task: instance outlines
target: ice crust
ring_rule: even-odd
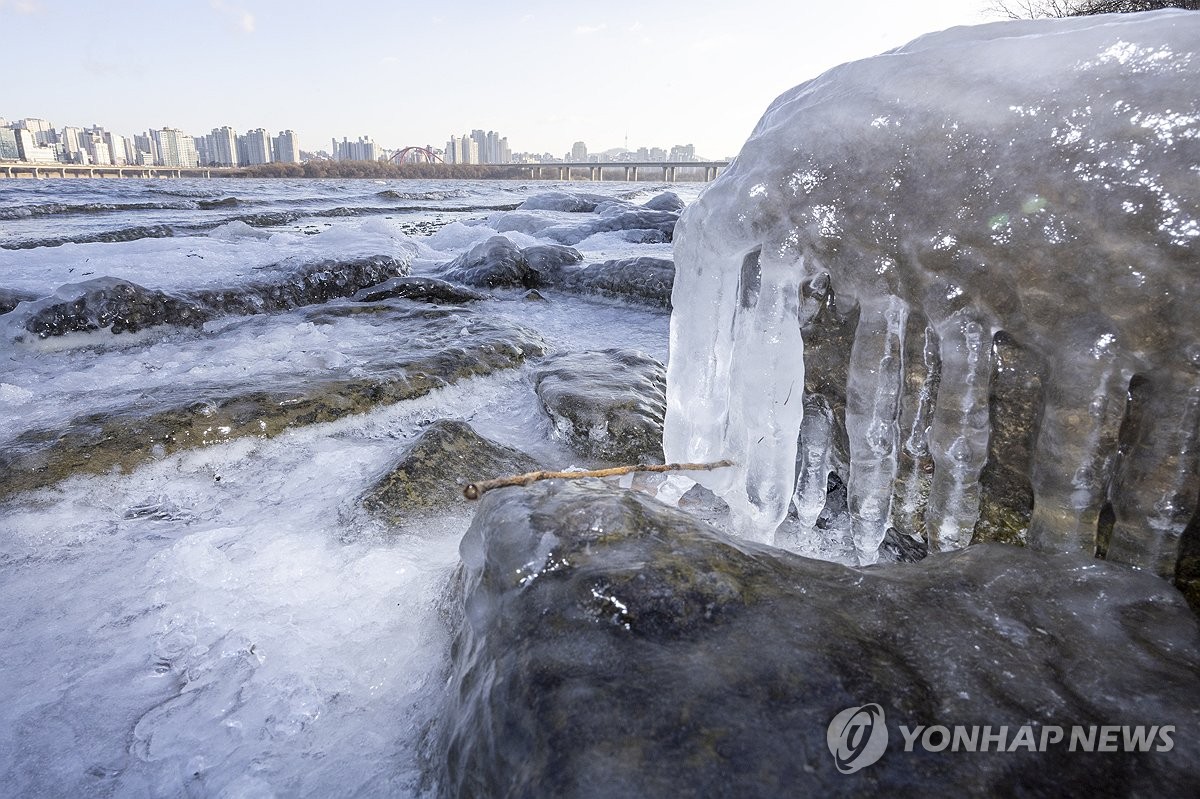
[[[0,250],[0,285],[47,296],[61,286],[96,277],[116,278],[167,291],[198,289],[230,285],[264,276],[264,272],[284,270],[325,260],[339,260],[384,255],[407,261],[414,257],[417,247],[394,223],[381,219],[368,219],[309,235],[285,232],[268,233],[237,222],[217,228],[208,235],[180,238],[144,239],[130,242],[78,244],[22,250]]]
[[[701,477],[731,505],[743,535],[771,542],[793,501],[806,521],[823,503],[833,425],[806,424],[797,481],[805,383],[802,327],[817,310],[802,303],[801,288],[828,274],[839,315],[858,313],[844,411],[849,443],[849,499],[856,561],[874,563],[894,510],[893,487],[902,446],[927,447],[932,458],[923,531],[935,550],[969,544],[980,510],[980,474],[987,460],[994,337],[1003,331],[1037,358],[1044,386],[1032,475],[1035,503],[1028,542],[1048,550],[1096,550],[1098,517],[1107,505],[1115,517],[1107,556],[1170,575],[1199,491],[1196,436],[1200,409],[1200,333],[1195,314],[1200,290],[1200,14],[1168,12],[993,24],[932,34],[878,57],[843,65],[784,94],[771,105],[733,165],[686,210],[675,234],[676,269],[665,449],[669,461],[734,460],[738,467]],[[920,401],[906,377],[906,331],[916,328],[933,342],[941,377],[928,424],[901,433],[902,408]],[[1145,401],[1119,452],[1118,437],[1132,383]]]
[[[428,517],[401,535],[362,509],[358,500],[433,419],[463,419],[483,436],[519,448],[546,464],[591,466],[553,435],[553,423],[541,408],[529,369],[514,368],[365,413],[285,431],[273,439],[243,438],[164,455],[124,473],[81,474],[0,501],[0,669],[0,794],[7,796],[416,796],[429,792],[420,775],[420,749],[443,689],[448,649],[440,602],[469,518],[457,512]],[[169,406],[189,393],[224,386],[230,393],[345,375],[370,377],[398,354],[435,345],[342,298],[324,306],[214,319],[197,328],[163,325],[117,336],[104,330],[0,343],[0,449],[33,430],[71,431],[71,420],[86,414],[114,414],[139,404]],[[165,291],[194,292],[217,286],[235,292],[273,270],[379,254],[412,261],[420,273],[497,234],[486,224],[449,224],[434,237],[410,238],[396,220],[344,219],[316,236],[231,225],[205,235],[0,251],[0,287],[28,302],[80,281],[120,278]],[[668,318],[661,310],[592,302],[555,292],[549,303],[502,297],[470,305],[485,319],[534,328],[564,352],[629,346],[665,362]],[[112,202],[131,190],[128,181],[11,182],[54,203],[59,193],[91,191],[86,200]],[[282,182],[249,183],[237,190],[270,199]],[[669,245],[623,246],[636,253],[669,255]],[[510,205],[540,190],[538,186],[512,186]],[[597,190],[658,194],[656,188],[604,185]],[[145,190],[186,190],[184,183],[162,181]],[[598,247],[585,253],[591,263],[615,256]],[[523,248],[548,241],[512,233]],[[507,184],[488,185],[489,197],[511,192]],[[456,197],[470,183],[440,184]],[[24,315],[21,310],[0,316],[8,326]],[[469,342],[476,328],[464,324],[460,334]]]

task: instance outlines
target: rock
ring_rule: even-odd
[[[674,266],[671,260],[646,256],[639,256],[573,268],[563,268],[545,275],[544,283],[555,288],[577,294],[596,295],[670,309],[674,275]]]
[[[586,457],[622,463],[661,462],[662,423],[665,412],[665,369],[661,363],[637,351],[612,349],[550,356],[539,363],[533,372],[536,390],[543,407],[554,423],[555,429],[573,449]]]
[[[0,314],[5,314],[15,309],[22,302],[35,300],[39,296],[31,292],[13,289],[0,288]]]
[[[342,262],[324,261],[297,267],[283,264],[265,268],[257,278],[239,286],[201,289],[188,292],[170,293],[144,287],[126,280],[104,277],[61,287],[51,296],[30,304],[23,325],[25,331],[41,338],[106,329],[114,333],[133,332],[159,325],[199,326],[218,316],[272,313],[351,296],[361,289],[408,272],[408,263],[386,256],[375,256]]]
[[[246,284],[226,289],[212,289],[193,292],[188,295],[220,315],[236,315],[277,312],[327,302],[334,299],[352,296],[360,290],[392,278],[406,276],[410,270],[409,261],[387,256],[371,256],[347,261],[324,261],[297,267],[283,264],[263,269],[259,278]]]
[[[146,461],[181,450],[249,436],[272,437],[294,427],[331,421],[416,397],[472,377],[514,367],[545,352],[545,341],[533,330],[485,317],[467,308],[352,303],[303,309],[285,323],[335,324],[344,317],[368,318],[395,335],[396,347],[380,353],[365,367],[355,364],[258,382],[249,374],[245,383],[169,386],[161,390],[144,392],[126,406],[89,414],[54,427],[29,430],[0,448],[0,500],[20,491],[46,486],[77,473],[106,473],[114,469],[129,470]]]
[[[658,233],[667,241],[671,240],[675,226],[679,216],[678,212],[652,210],[637,206],[615,205],[607,208],[605,213],[577,223],[563,224],[546,228],[538,234],[566,245],[574,245],[597,233],[627,231],[649,231]]]
[[[477,245],[441,268],[444,279],[476,287],[495,288],[535,288],[538,283],[538,274],[530,265],[520,249],[509,238],[502,236],[494,236]]]
[[[363,497],[363,506],[395,523],[401,523],[408,517],[467,503],[461,491],[467,483],[533,471],[540,467],[536,460],[520,451],[479,436],[469,424],[458,420],[440,419],[429,425],[390,469]]]
[[[444,796],[669,797],[709,795],[752,797],[847,795],[1059,795],[1063,789],[1100,795],[1190,795],[1200,766],[1200,629],[1176,590],[1150,574],[1076,555],[1044,555],[1018,547],[987,543],[919,562],[856,569],[800,557],[728,536],[650,498],[590,481],[554,481],[487,493],[461,545],[463,571],[457,585],[457,624],[436,775]],[[899,726],[1005,726],[1008,747],[1028,723],[1036,736],[1047,726],[1140,725],[1175,726],[1170,752],[1069,752],[1068,738],[1044,751],[976,752],[905,750]],[[826,739],[835,714],[871,703],[882,706],[889,741],[881,759],[850,775],[838,772]]]
[[[31,249],[45,247],[55,247],[70,243],[94,243],[101,242],[108,243],[133,241],[148,238],[160,238],[173,237],[176,232],[168,225],[155,225],[153,226],[137,226],[89,234],[28,240],[21,240],[0,245],[1,249]]]
[[[536,289],[531,289],[523,295],[523,299],[531,301],[543,302],[547,302],[546,298]]]
[[[659,194],[644,203],[642,207],[651,210],[657,211],[680,212],[685,208],[685,203],[675,192],[667,191]]]
[[[559,211],[576,213],[593,212],[601,204],[613,202],[613,198],[601,195],[584,193],[572,193],[557,191],[553,191],[534,195],[528,198],[518,206],[518,210],[525,211],[534,210],[547,211]]]
[[[573,266],[582,262],[583,257],[579,251],[571,247],[550,244],[532,246],[522,249],[521,253],[529,265],[539,275],[539,282],[544,281],[547,275],[553,275],[565,267]]]
[[[136,332],[148,327],[168,324],[198,328],[215,315],[212,310],[181,295],[146,288],[128,281],[114,278],[97,278],[92,280],[60,287],[53,296],[30,304],[23,327],[26,331],[42,339],[72,333],[109,329],[113,333]]]
[[[419,276],[408,276],[395,278],[359,291],[354,296],[354,300],[360,302],[374,302],[396,298],[407,299],[426,302],[458,304],[487,299],[487,294],[434,278]]]

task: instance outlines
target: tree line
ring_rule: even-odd
[[[1200,10],[1200,0],[999,0],[991,9],[1011,19],[1033,19],[1047,17],[1066,17],[1113,13],[1130,13],[1171,8],[1177,8],[1187,10]]]

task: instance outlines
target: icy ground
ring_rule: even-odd
[[[334,422],[295,429],[271,440],[244,439],[171,455],[125,474],[79,476],[0,504],[0,697],[0,793],[10,796],[404,796],[420,794],[419,750],[447,665],[448,643],[437,606],[468,518],[445,515],[400,536],[358,508],[358,498],[429,421],[445,417],[467,419],[479,433],[565,467],[579,460],[554,438],[524,368],[466,381],[415,400]],[[10,346],[0,353],[0,442],[31,428],[61,423],[81,412],[121,406],[146,394],[205,382],[256,381],[368,363],[374,353],[404,345],[351,318],[326,325],[305,324],[286,314],[210,321],[201,331],[158,329],[123,337],[100,332]],[[226,227],[206,236],[56,247],[0,254],[5,283],[44,292],[73,279],[79,266],[162,288],[236,283],[253,265],[380,252],[414,254],[418,274],[494,233],[480,213],[470,224],[452,224],[430,238],[409,239],[388,219],[347,220],[317,235]],[[550,303],[522,302],[517,295],[478,303],[478,312],[533,327],[559,350],[631,347],[666,361],[668,315],[614,303],[555,296]],[[604,234],[579,247],[591,263],[629,252],[669,255],[670,245],[632,245]],[[519,244],[539,240],[512,232]]]

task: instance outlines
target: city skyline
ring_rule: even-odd
[[[274,136],[260,126],[240,134],[231,126],[214,127],[210,133],[197,135],[173,127],[153,128],[129,136],[100,127],[58,126],[53,121],[36,117],[5,118],[0,107],[0,161],[22,160],[37,163],[61,162],[66,164],[125,165],[246,167],[272,163],[298,163],[315,158],[339,161],[388,161],[405,149],[384,147],[367,135],[355,139],[332,140],[330,150],[315,148],[303,151],[297,133],[289,128]],[[551,153],[513,152],[506,137],[493,130],[473,129],[469,134],[451,135],[443,150],[430,145],[419,147],[422,156],[435,155],[446,164],[521,164],[571,162],[611,163],[632,162],[692,162],[718,159],[699,154],[693,144],[674,144],[669,149],[661,147],[612,148],[602,151],[589,151],[586,141],[576,140],[562,156]]]
[[[393,147],[443,145],[450,130],[459,135],[481,121],[506,132],[516,151],[560,153],[581,137],[597,152],[632,143],[666,147],[687,142],[709,158],[734,155],[770,101],[785,90],[837,64],[895,47],[927,31],[985,20],[976,2],[947,0],[908,4],[863,0],[851,18],[815,3],[776,3],[748,0],[735,10],[716,2],[641,4],[617,0],[600,7],[569,9],[543,1],[497,7],[470,1],[449,6],[412,6],[364,2],[347,11],[305,2],[189,0],[161,16],[159,5],[130,0],[118,16],[103,8],[52,0],[0,0],[9,63],[28,67],[29,79],[6,82],[5,113],[57,120],[86,120],[110,130],[134,131],[162,123],[195,134],[210,129],[215,118],[236,129],[293,130],[313,148],[357,130]]]

